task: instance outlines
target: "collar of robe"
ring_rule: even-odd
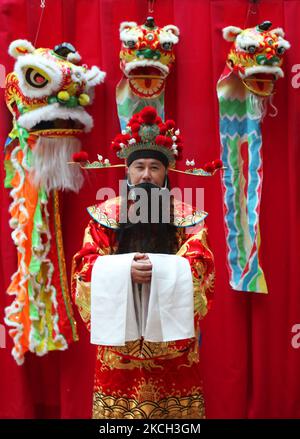
[[[116,230],[120,228],[119,219],[120,215],[121,197],[116,197],[88,207],[87,210],[90,215],[95,221],[104,226]],[[192,227],[204,221],[208,214],[204,211],[195,209],[193,206],[175,199],[174,202],[174,220],[173,225],[179,228],[182,227]]]

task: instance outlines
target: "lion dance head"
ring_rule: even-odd
[[[82,185],[83,179],[78,170],[70,169],[67,164],[73,153],[80,149],[79,135],[90,131],[93,126],[93,120],[85,108],[92,102],[94,87],[104,81],[105,73],[95,66],[89,68],[85,65],[79,65],[81,58],[79,54],[71,44],[65,43],[58,45],[53,49],[45,48],[36,48],[29,42],[25,40],[16,40],[9,45],[9,54],[16,59],[14,71],[7,76],[6,85],[6,104],[13,115],[14,123],[14,133],[18,129],[27,132],[34,140],[29,143],[34,144],[32,168],[35,184],[44,186],[48,191],[52,189],[69,189],[78,191]]]
[[[58,189],[78,191],[83,183],[83,177],[78,168],[67,166],[73,155],[81,148],[78,136],[91,130],[94,121],[85,109],[92,101],[94,87],[103,81],[105,74],[96,67],[89,68],[79,64],[80,56],[72,45],[67,43],[60,44],[53,49],[43,48],[34,48],[32,44],[25,40],[16,40],[9,45],[9,54],[16,59],[14,71],[7,76],[5,97],[7,105],[13,116],[13,127],[5,146],[5,167],[6,171],[5,186],[10,189],[11,203],[9,207],[10,218],[9,223],[13,230],[12,237],[17,250],[17,271],[13,274],[7,293],[15,298],[5,310],[5,320],[14,343],[12,353],[18,364],[22,364],[27,350],[41,356],[52,350],[65,350],[69,343],[78,339],[76,328],[69,296],[63,246]]]
[[[256,95],[266,97],[273,95],[276,80],[284,75],[282,68],[283,60],[283,56],[286,50],[290,48],[290,43],[284,39],[284,31],[280,28],[270,29],[272,25],[271,21],[266,21],[252,28],[243,29],[233,26],[228,26],[223,29],[223,36],[225,40],[234,42],[227,56],[227,66],[241,79],[248,90]]]
[[[130,87],[133,93],[139,97],[145,99],[158,97],[164,89],[166,79],[175,61],[174,46],[179,42],[179,29],[173,25],[168,25],[161,28],[156,25],[152,17],[148,17],[145,24],[139,26],[134,22],[123,22],[120,26],[120,38],[122,42],[122,47],[120,53],[120,67],[126,78],[128,78]]]

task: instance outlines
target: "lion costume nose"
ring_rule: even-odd
[[[275,56],[275,52],[273,52],[265,55],[261,55],[257,56],[256,60],[259,65],[273,65],[273,64],[278,62],[279,60],[277,56]]]

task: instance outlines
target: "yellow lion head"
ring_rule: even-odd
[[[283,63],[283,55],[286,50],[290,48],[290,43],[284,39],[284,31],[280,28],[269,30],[272,25],[271,21],[266,21],[255,27],[243,30],[234,26],[229,26],[223,29],[223,36],[226,41],[234,41],[227,57],[227,64],[229,68],[241,78],[245,86],[252,92],[257,95],[264,96],[268,96],[273,93],[275,81],[279,78],[285,76],[281,67]]]
[[[92,117],[86,111],[84,107],[89,104],[93,95],[93,88],[104,80],[105,73],[95,66],[89,68],[85,65],[79,65],[81,58],[72,45],[68,43],[60,44],[53,49],[45,48],[36,48],[29,42],[25,40],[16,40],[9,45],[9,54],[16,59],[14,71],[7,76],[6,83],[6,103],[19,126],[39,136],[70,136],[90,131],[93,125]]]
[[[120,67],[124,74],[129,80],[130,87],[133,93],[142,98],[154,98],[160,95],[164,89],[165,80],[169,73],[175,60],[174,47],[179,41],[179,29],[173,25],[168,25],[161,28],[155,25],[153,17],[148,17],[145,23],[140,26],[133,22],[123,22],[120,26],[120,38],[122,42],[122,47],[120,53]]]

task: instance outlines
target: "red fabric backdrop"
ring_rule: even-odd
[[[299,160],[299,139],[300,89],[291,87],[292,66],[300,62],[300,0],[260,0],[257,14],[248,14],[248,0],[157,0],[154,15],[159,25],[176,24],[181,30],[180,42],[177,48],[177,62],[166,86],[166,113],[177,120],[185,139],[185,158],[193,158],[200,164],[219,156],[218,107],[215,89],[216,82],[223,69],[229,45],[221,37],[221,28],[228,25],[240,26],[253,25],[267,19],[284,28],[292,47],[286,57],[286,77],[278,82],[275,102],[279,112],[276,118],[267,117],[263,124],[264,146],[264,179],[261,216],[262,250],[264,267],[269,288],[269,296],[238,293],[230,290],[225,265],[225,244],[223,224],[221,191],[219,176],[208,180],[183,177],[173,178],[173,184],[205,187],[205,209],[210,213],[207,221],[212,246],[215,254],[217,275],[215,300],[213,308],[203,323],[203,337],[202,356],[208,418],[300,417],[300,349],[293,349],[291,343],[293,325],[300,322],[299,250],[299,222],[300,188],[297,172]],[[119,41],[118,32],[119,23],[124,20],[143,22],[148,13],[146,0],[47,0],[37,46],[52,47],[61,41],[69,41],[75,45],[88,65],[98,65],[107,72],[106,83],[97,89],[95,103],[92,110],[96,129],[82,141],[93,159],[98,152],[114,161],[108,149],[109,141],[118,131],[115,97],[115,87],[121,76],[118,64]],[[91,413],[91,399],[95,348],[89,344],[89,337],[76,311],[81,340],[65,352],[54,352],[40,359],[28,354],[24,367],[18,367],[11,356],[11,340],[7,334],[7,349],[0,349],[0,417],[10,418],[37,417],[89,417]],[[102,172],[91,171],[79,195],[64,194],[63,227],[66,256],[69,272],[72,255],[80,247],[84,228],[89,218],[84,208],[94,203],[97,189],[105,185],[117,189],[116,179],[122,177],[122,170],[115,173],[106,170]],[[34,42],[40,11],[40,0],[0,0],[0,59],[8,74],[14,62],[7,54],[7,46],[13,39],[24,38]],[[0,256],[0,311],[2,320],[4,306],[11,302],[4,292],[16,267],[16,258],[8,224],[9,193],[1,185],[0,228],[1,235]],[[2,145],[11,125],[11,119],[3,101],[4,91],[2,87],[0,132]],[[0,179],[4,180],[1,162]]]

